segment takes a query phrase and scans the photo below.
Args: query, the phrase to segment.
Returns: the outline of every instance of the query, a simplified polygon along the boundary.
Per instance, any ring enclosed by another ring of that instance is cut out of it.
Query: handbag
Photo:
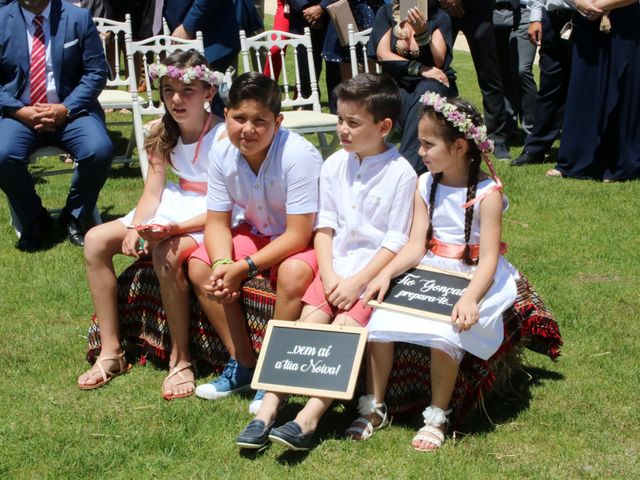
[[[344,47],[349,46],[348,29],[348,25],[353,24],[354,33],[358,31],[355,19],[349,5],[348,0],[338,0],[338,1],[327,6],[326,9],[336,29],[340,43]]]

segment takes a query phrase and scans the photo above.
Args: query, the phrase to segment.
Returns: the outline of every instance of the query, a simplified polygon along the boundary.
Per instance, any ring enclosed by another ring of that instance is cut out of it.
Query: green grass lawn
[[[320,429],[321,443],[307,455],[291,455],[274,446],[258,456],[241,456],[232,440],[250,419],[247,409],[249,397],[236,397],[211,403],[194,398],[165,402],[159,394],[165,372],[151,366],[136,366],[131,373],[96,391],[79,391],[75,378],[88,367],[84,359],[86,338],[92,307],[85,279],[82,251],[64,241],[60,229],[51,233],[47,250],[32,254],[17,252],[6,201],[0,201],[0,478],[7,478],[242,478],[512,478],[640,478],[640,428],[638,329],[640,259],[638,254],[640,182],[605,184],[597,182],[545,178],[546,165],[512,168],[501,162],[497,166],[511,204],[504,221],[504,240],[509,243],[508,259],[528,276],[556,315],[566,343],[557,364],[533,352],[525,355],[526,374],[515,379],[521,387],[519,394],[487,404],[488,416],[478,413],[434,455],[413,452],[409,443],[418,425],[413,419],[399,419],[367,442],[355,444],[339,437],[353,417],[352,409],[339,406],[327,415]],[[122,215],[132,208],[143,186],[137,166],[115,166],[100,196],[99,206],[105,221]],[[44,178],[37,186],[48,208],[62,207],[69,181],[68,176]],[[455,62],[463,95],[478,104],[480,99],[469,55],[458,53]],[[288,420],[303,403],[298,398],[284,410],[282,418]],[[119,257],[116,268],[121,271],[131,260]],[[127,129],[114,137],[129,138]],[[53,158],[43,165],[57,166]]]

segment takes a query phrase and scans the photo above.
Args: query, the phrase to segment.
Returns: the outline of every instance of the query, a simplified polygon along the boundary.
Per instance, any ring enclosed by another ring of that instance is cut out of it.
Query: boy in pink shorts
[[[302,320],[307,322],[362,326],[367,325],[372,310],[359,299],[367,285],[407,242],[416,187],[416,175],[410,164],[402,157],[394,146],[385,143],[385,137],[391,130],[401,108],[400,94],[394,81],[386,75],[362,74],[337,86],[338,108],[338,120],[337,131],[343,148],[328,158],[322,167],[320,178],[320,206],[314,242],[319,270],[303,297]],[[306,450],[310,448],[318,421],[333,401],[327,398],[311,398],[293,421],[272,429],[279,406],[284,399],[284,394],[267,392],[256,416],[236,439],[236,444],[242,448],[262,448],[270,439],[292,450]]]
[[[318,206],[318,181],[322,160],[318,151],[300,135],[281,129],[280,90],[271,78],[255,72],[250,72],[237,77],[229,92],[229,106],[224,110],[228,138],[216,143],[210,153],[204,244],[190,256],[188,271],[195,291],[204,311],[232,357],[219,378],[196,388],[196,396],[212,400],[249,389],[256,361],[246,329],[244,314],[237,300],[242,282],[269,269],[276,292],[275,319],[298,319],[302,308],[301,299],[317,270],[315,255],[310,245]],[[233,210],[239,208],[244,211],[244,219],[236,228],[231,227]]]

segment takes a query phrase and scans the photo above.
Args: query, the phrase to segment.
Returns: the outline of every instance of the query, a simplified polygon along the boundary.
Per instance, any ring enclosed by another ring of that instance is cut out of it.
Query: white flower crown
[[[431,107],[437,112],[442,114],[446,120],[454,125],[468,140],[472,140],[477,146],[480,151],[484,153],[489,153],[493,152],[494,145],[492,140],[487,137],[486,128],[484,125],[476,126],[469,117],[455,106],[447,102],[446,98],[432,92],[428,92],[421,96],[420,102],[424,105]]]
[[[170,78],[181,80],[185,84],[189,84],[194,80],[200,80],[211,85],[218,85],[222,83],[224,77],[222,73],[210,70],[206,65],[198,65],[181,69],[173,65],[168,66],[158,62],[149,65],[149,77],[153,80],[166,76]]]

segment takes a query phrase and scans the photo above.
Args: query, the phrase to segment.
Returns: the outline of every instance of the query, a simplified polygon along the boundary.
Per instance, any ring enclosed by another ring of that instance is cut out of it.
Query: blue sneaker
[[[255,395],[253,399],[249,405],[249,413],[253,415],[256,415],[260,408],[266,392],[263,390],[257,390]]]
[[[200,385],[196,388],[195,393],[197,397],[209,400],[213,400],[225,397],[233,393],[240,393],[250,389],[250,385],[253,375],[253,369],[248,369],[237,362],[234,358],[230,358],[221,375],[209,383]]]

